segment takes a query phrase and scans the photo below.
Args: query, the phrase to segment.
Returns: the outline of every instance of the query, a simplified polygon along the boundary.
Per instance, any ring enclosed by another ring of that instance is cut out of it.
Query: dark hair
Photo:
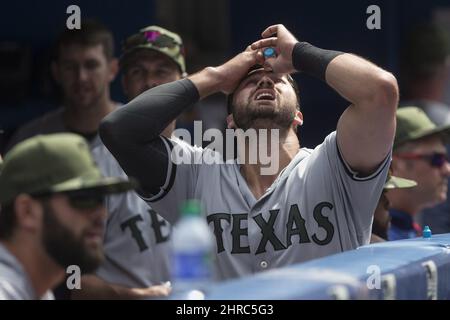
[[[0,209],[0,239],[5,240],[6,240],[10,239],[13,233],[16,223],[16,221],[14,209],[14,203],[10,203],[6,205],[2,205]]]
[[[75,44],[88,47],[101,44],[105,55],[108,60],[112,59],[114,55],[114,38],[112,32],[103,24],[95,20],[87,19],[81,25],[81,29],[75,29],[71,30],[66,28],[58,37],[54,49],[54,59],[58,60],[61,47],[67,46]]]
[[[292,77],[292,76],[288,74],[287,77],[288,82],[289,82],[294,90],[297,100],[297,109],[300,110],[300,95],[298,86],[296,82]],[[234,92],[227,96],[227,114],[231,114],[233,111],[234,107],[232,103]]]

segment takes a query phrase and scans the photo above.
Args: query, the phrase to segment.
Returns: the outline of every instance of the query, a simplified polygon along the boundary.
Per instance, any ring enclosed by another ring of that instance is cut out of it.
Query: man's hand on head
[[[221,86],[220,91],[226,94],[230,94],[234,91],[241,81],[248,73],[249,69],[256,64],[264,64],[264,59],[263,54],[261,50],[253,50],[249,45],[244,51],[222,65],[217,67],[216,69],[221,80]]]
[[[247,75],[250,68],[256,64],[262,64],[264,61],[263,55],[261,50],[253,50],[249,45],[246,50],[242,52],[223,64],[217,67],[208,67],[199,72],[188,77],[194,84],[198,90],[200,98],[203,98],[211,94],[218,92],[229,94],[233,92],[240,83],[243,78]]]

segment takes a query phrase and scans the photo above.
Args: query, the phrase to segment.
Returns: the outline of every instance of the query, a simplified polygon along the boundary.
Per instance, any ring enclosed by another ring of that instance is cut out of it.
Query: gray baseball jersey
[[[133,192],[114,195],[107,197],[108,215],[104,240],[105,261],[97,271],[97,275],[108,282],[130,287],[145,287],[163,282],[168,281],[170,273],[169,267],[170,233],[170,225]],[[32,121],[20,129],[12,139],[11,146],[34,135],[68,131],[64,124],[62,107]],[[97,135],[90,143],[92,154],[103,175],[108,176],[127,177],[120,166],[112,155],[103,144]]]
[[[38,297],[34,289],[28,276],[25,272],[21,264],[4,246],[0,244],[0,300],[35,300],[39,299],[46,300],[54,300],[53,294],[49,291],[41,297]]]
[[[161,192],[147,199],[158,212],[173,224],[178,218],[178,209],[181,202],[190,198],[196,198],[202,202],[207,221],[216,238],[216,256],[215,263],[220,280],[238,277],[269,269],[297,263],[356,248],[369,242],[374,211],[387,176],[390,160],[390,154],[373,174],[367,177],[360,177],[350,169],[341,156],[337,146],[336,131],[326,137],[324,142],[313,150],[303,148],[279,175],[272,185],[260,199],[255,199],[240,171],[239,164],[180,164],[175,167],[170,161],[168,168],[168,173],[165,185],[161,187]],[[212,157],[211,150],[192,147],[180,141],[172,140],[174,144],[182,148],[184,155],[196,159]],[[164,139],[169,155],[171,146]]]
[[[108,214],[104,240],[105,261],[96,272],[98,276],[109,282],[130,287],[146,287],[170,280],[170,268],[169,256],[170,244],[169,240],[170,234],[170,224],[159,216],[148,204],[138,197],[135,191],[121,194],[109,196],[106,201]],[[127,177],[115,159],[102,143],[96,138],[97,145],[92,148],[93,157],[97,162],[103,174],[109,176]]]

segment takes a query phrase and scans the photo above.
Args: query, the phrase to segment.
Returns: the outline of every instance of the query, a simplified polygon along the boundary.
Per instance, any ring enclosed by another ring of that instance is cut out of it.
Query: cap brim
[[[420,133],[421,134],[412,135],[406,138],[394,142],[394,148],[398,147],[400,145],[407,142],[412,141],[431,136],[432,135],[438,134],[442,135],[443,138],[445,142],[446,142],[450,141],[450,125],[444,125],[446,126],[441,126],[434,129],[425,131]]]
[[[415,181],[407,179],[394,176],[390,176],[389,180],[385,183],[384,188],[384,189],[388,190],[392,189],[405,188],[411,188],[417,186],[417,184]]]
[[[89,179],[83,178],[75,178],[53,186],[49,191],[52,192],[65,192],[83,190],[90,190],[102,193],[103,194],[111,194],[120,193],[135,189],[139,186],[135,179],[131,178],[127,180],[125,179],[114,177],[101,177],[99,178],[93,178]]]

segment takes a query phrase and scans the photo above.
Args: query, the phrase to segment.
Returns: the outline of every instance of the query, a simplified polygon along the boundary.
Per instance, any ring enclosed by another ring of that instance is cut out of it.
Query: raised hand
[[[218,92],[222,92],[226,94],[232,93],[246,75],[251,67],[256,64],[264,64],[264,59],[261,50],[254,50],[249,46],[245,51],[237,55],[233,58],[221,65],[216,67],[208,67],[199,72],[189,76],[189,78],[197,88],[201,99],[211,94]]]
[[[269,27],[262,32],[262,39],[255,42],[251,45],[251,49],[261,51],[269,47],[274,47],[277,56],[266,58],[263,64],[266,69],[271,70],[277,73],[292,73],[296,71],[292,63],[292,52],[295,45],[298,41],[286,28],[283,24],[277,24]]]
[[[226,94],[233,92],[235,88],[239,85],[240,81],[246,76],[249,70],[253,65],[258,64],[264,64],[264,59],[261,50],[253,50],[249,45],[247,49],[230,60],[220,66],[216,67],[216,71],[217,71],[221,79],[220,91]]]

